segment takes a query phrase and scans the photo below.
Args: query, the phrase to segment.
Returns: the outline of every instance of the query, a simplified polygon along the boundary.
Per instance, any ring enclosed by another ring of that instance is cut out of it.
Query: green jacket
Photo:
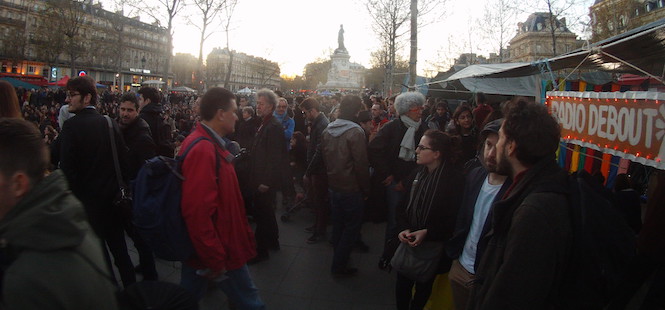
[[[100,240],[94,235],[87,221],[85,212],[81,204],[69,190],[62,172],[58,170],[39,182],[0,222],[0,245],[12,261],[5,272],[2,287],[2,298],[6,309],[41,309],[95,309],[100,310],[117,309],[116,290],[105,264]]]

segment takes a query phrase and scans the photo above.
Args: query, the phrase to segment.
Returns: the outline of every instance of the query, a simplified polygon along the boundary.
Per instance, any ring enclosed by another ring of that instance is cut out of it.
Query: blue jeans
[[[384,242],[388,243],[388,240],[397,238],[397,231],[396,214],[398,206],[405,197],[406,191],[394,191],[397,182],[393,181],[386,189],[386,196],[388,211],[387,217],[387,222],[385,234],[385,238]]]
[[[334,247],[334,253],[331,271],[334,272],[347,267],[348,260],[353,247],[359,238],[363,218],[364,204],[363,195],[359,192],[348,193],[336,192],[330,189],[331,213],[333,227],[331,240]]]
[[[238,269],[228,271],[224,274],[227,278],[219,282],[215,282],[217,285],[239,309],[265,309],[265,305],[259,296],[258,290],[254,285],[251,279],[247,266],[245,265]],[[181,273],[181,281],[180,285],[192,293],[198,300],[202,299],[208,286],[208,279],[196,274],[196,269],[183,263]]]

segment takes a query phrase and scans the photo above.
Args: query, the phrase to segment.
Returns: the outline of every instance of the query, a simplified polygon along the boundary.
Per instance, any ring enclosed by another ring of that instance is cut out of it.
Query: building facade
[[[518,23],[518,30],[516,36],[511,39],[508,48],[508,62],[530,62],[551,57],[569,52],[581,47],[583,41],[577,39],[577,35],[572,32],[567,28],[565,18],[560,19],[547,13],[540,12],[531,14],[524,23]],[[552,38],[552,30],[554,27],[554,41]]]
[[[0,75],[13,77],[37,84],[55,81],[67,75],[89,75],[99,83],[121,90],[127,90],[138,87],[146,80],[162,80],[165,75],[168,53],[168,31],[159,25],[143,23],[137,18],[126,17],[120,12],[105,11],[99,3],[83,2],[68,0],[0,0]],[[171,85],[171,78],[168,78],[163,85]]]
[[[235,92],[246,87],[253,89],[268,88],[274,90],[279,89],[281,82],[279,65],[275,62],[262,58],[234,51],[229,52],[227,48],[214,48],[208,55],[206,59],[206,69],[207,83],[208,87],[219,86],[224,86],[230,61],[232,63],[228,89]]]
[[[665,18],[665,0],[596,0],[594,4],[590,8],[590,12],[592,32],[592,41],[597,42],[649,23]]]

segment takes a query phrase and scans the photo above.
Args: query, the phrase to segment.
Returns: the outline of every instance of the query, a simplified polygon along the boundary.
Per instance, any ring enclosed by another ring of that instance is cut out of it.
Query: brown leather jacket
[[[367,146],[365,133],[361,127],[352,121],[342,119],[338,119],[328,125],[323,134],[323,150],[324,160],[327,171],[329,187],[335,191],[348,193],[353,192],[361,192],[365,195],[369,195],[369,164],[367,154]]]

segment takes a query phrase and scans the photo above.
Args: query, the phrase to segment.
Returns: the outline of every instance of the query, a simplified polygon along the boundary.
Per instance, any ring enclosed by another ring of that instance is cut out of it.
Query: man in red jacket
[[[196,257],[183,263],[181,277],[181,285],[195,294],[198,299],[202,298],[208,285],[208,281],[214,281],[239,309],[264,309],[265,307],[251,279],[246,263],[256,255],[254,235],[247,221],[243,202],[234,168],[232,164],[233,156],[226,148],[226,143],[222,137],[233,132],[237,119],[235,97],[231,92],[222,88],[217,87],[209,89],[202,98],[200,105],[201,123],[183,142],[181,153],[197,138],[204,137],[208,140],[199,141],[190,151],[181,166],[184,179],[182,186],[182,214],[196,252]]]

